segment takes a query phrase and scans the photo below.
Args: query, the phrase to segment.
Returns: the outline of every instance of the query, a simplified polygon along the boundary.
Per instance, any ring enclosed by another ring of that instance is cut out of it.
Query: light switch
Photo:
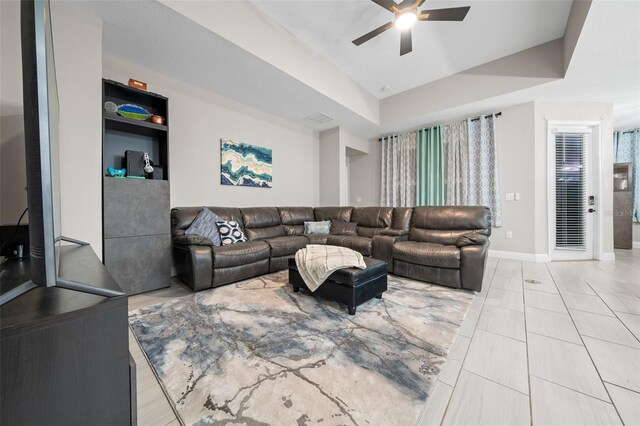
[[[516,201],[520,200],[520,193],[515,193],[515,199]]]
[[[513,236],[512,231],[506,231],[506,238],[511,239]]]
[[[514,193],[506,193],[506,201],[513,201],[514,199]]]

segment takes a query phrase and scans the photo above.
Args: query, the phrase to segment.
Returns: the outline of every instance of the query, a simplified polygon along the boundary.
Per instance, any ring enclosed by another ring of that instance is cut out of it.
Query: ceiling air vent
[[[322,124],[334,120],[334,118],[328,115],[321,112],[313,114],[312,114],[304,118],[307,121],[317,124]]]

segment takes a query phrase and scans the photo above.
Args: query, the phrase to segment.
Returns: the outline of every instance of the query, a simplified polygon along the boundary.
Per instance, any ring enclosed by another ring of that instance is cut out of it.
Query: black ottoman
[[[357,306],[375,297],[381,299],[383,294],[387,289],[387,275],[386,262],[371,258],[364,258],[367,268],[361,269],[352,267],[339,270],[331,274],[328,278],[313,294],[341,303],[346,304],[350,315],[355,315]],[[293,287],[295,293],[301,288],[309,291],[297,269],[295,258],[288,258],[289,282]]]

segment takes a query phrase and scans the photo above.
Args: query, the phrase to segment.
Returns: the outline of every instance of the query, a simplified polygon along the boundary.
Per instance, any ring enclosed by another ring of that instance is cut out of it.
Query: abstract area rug
[[[413,425],[417,419],[473,298],[473,293],[456,290],[389,275],[389,288],[382,300],[374,299],[358,307],[356,316],[348,316],[345,306],[311,296],[303,291],[294,294],[286,271],[276,273],[176,299],[129,313],[130,325],[156,374],[184,424],[361,425]]]

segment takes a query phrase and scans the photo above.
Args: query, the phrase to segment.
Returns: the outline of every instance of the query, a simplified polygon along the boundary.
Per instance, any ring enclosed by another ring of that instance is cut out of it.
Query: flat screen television
[[[27,182],[27,196],[29,216],[30,266],[31,280],[5,293],[0,296],[0,305],[8,302],[30,290],[39,286],[57,286],[84,292],[106,296],[120,296],[124,293],[63,279],[59,274],[60,245],[62,241],[83,245],[88,244],[81,241],[61,236],[60,170],[59,157],[59,108],[56,77],[53,36],[50,5],[48,0],[21,0],[21,30],[23,97]]]

